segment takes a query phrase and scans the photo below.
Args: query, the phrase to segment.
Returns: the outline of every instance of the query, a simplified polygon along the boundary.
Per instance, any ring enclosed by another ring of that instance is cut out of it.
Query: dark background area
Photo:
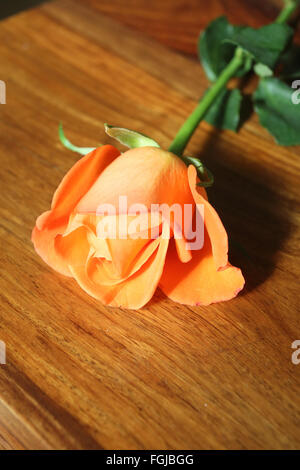
[[[22,10],[33,7],[41,3],[43,3],[43,0],[13,0],[4,3],[2,0],[0,7],[0,19],[1,19],[5,18]]]

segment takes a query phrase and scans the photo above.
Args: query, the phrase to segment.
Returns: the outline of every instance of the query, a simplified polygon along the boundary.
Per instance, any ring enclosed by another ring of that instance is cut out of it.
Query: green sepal
[[[205,187],[209,187],[213,185],[214,181],[214,177],[211,171],[206,168],[201,161],[201,160],[195,157],[189,156],[181,156],[180,158],[182,159],[187,166],[192,165],[194,165],[197,171],[197,175],[200,180],[201,181],[197,183],[197,186]]]
[[[58,133],[60,140],[63,146],[70,150],[75,152],[81,155],[85,155],[89,153],[94,150],[95,150],[96,147],[91,148],[89,147],[79,147],[72,144],[65,136],[63,130],[63,126],[61,122],[60,121]]]
[[[109,124],[104,124],[105,132],[111,137],[115,139],[124,145],[130,148],[135,148],[148,146],[153,147],[160,147],[158,143],[149,137],[135,131],[124,128],[117,127],[108,125]]]
[[[240,121],[240,116],[242,97],[240,90],[238,89],[228,90],[230,89],[224,89],[215,100],[206,113],[203,119],[210,124],[220,129],[228,129],[233,131],[237,131]]]
[[[254,108],[258,115],[261,125],[269,131],[275,139],[278,144],[283,145],[300,145],[300,103],[298,104],[300,90],[293,89],[279,79],[274,77],[269,78],[261,79],[258,87],[253,96]]]

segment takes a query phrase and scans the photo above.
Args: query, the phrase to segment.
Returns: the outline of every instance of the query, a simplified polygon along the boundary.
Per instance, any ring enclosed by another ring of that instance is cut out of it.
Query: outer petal
[[[72,211],[81,199],[95,182],[103,170],[120,154],[118,150],[112,146],[106,145],[97,149],[80,159],[63,178],[55,193],[52,201],[51,210],[44,213],[37,219],[36,225],[32,233],[32,239],[35,249],[42,259],[54,269],[65,275],[71,275],[68,267],[63,260],[57,253],[55,249],[55,237],[59,234],[63,234],[68,224],[68,220]]]
[[[188,169],[188,175],[190,187],[192,193],[196,204],[204,204],[204,223],[211,241],[212,251],[215,263],[217,269],[221,269],[227,266],[228,260],[228,239],[226,231],[217,213],[208,201],[205,190],[201,189],[196,186],[197,180],[197,173],[194,166],[190,165]]]
[[[175,203],[182,205],[186,203],[193,203],[193,198],[189,187],[186,166],[176,155],[158,148],[150,147],[142,147],[129,150],[124,153],[103,172],[100,177],[78,204],[77,211],[87,213],[97,213],[99,204],[111,204],[117,208],[119,204],[119,196],[127,196],[128,210],[131,205],[138,204],[142,204],[146,206],[146,210],[150,210],[152,204],[167,204],[171,206]],[[119,213],[127,213],[126,208],[121,208]]]
[[[208,305],[212,303],[231,299],[237,295],[244,285],[244,279],[240,269],[228,265],[225,269],[217,271],[215,264],[211,246],[207,233],[205,233],[204,240],[204,245],[201,250],[192,252],[192,260],[187,263],[181,263],[177,255],[174,242],[170,245],[167,256],[164,271],[160,282],[160,286],[163,291],[168,297],[177,302],[190,305]]]
[[[56,252],[54,245],[54,241],[56,236],[64,231],[66,225],[63,223],[58,225],[53,228],[45,229],[41,231],[35,226],[32,232],[32,236],[31,238],[35,249],[38,254],[47,264],[60,273],[67,276],[71,276],[68,266],[64,261]]]

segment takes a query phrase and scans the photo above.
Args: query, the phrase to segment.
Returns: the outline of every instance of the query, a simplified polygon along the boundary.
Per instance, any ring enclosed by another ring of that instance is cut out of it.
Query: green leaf
[[[296,45],[292,45],[281,57],[282,70],[280,75],[282,79],[295,78],[299,78],[300,76],[300,47]]]
[[[227,90],[229,89],[224,89],[215,100],[205,115],[204,120],[209,123],[220,129],[229,129],[233,131],[237,131],[239,125],[240,119],[240,112],[242,96],[239,89]]]
[[[277,78],[272,77],[261,80],[258,87],[253,96],[255,110],[258,114],[261,125],[267,129],[273,136],[278,144],[283,145],[300,145],[300,103],[296,104],[299,99],[295,99],[297,93],[299,96],[299,90],[292,89],[288,85]]]
[[[291,40],[293,35],[293,30],[287,24],[278,24],[275,23],[256,29],[249,27],[243,27],[236,31],[232,37],[225,40],[235,44],[241,47],[252,55],[256,62],[261,63],[272,69],[274,68],[281,54],[285,49]]]
[[[80,154],[81,155],[85,155],[89,153],[94,150],[95,150],[95,147],[92,148],[88,147],[79,147],[74,145],[66,138],[64,134],[63,129],[62,123],[60,123],[59,126],[59,132],[58,130],[60,140],[64,147],[65,147],[70,150]]]
[[[130,148],[144,147],[147,146],[156,147],[160,148],[159,144],[152,139],[140,133],[124,128],[116,127],[105,124],[104,123],[105,131],[110,137],[112,137],[124,145]]]
[[[235,46],[229,42],[223,42],[230,39],[242,28],[239,26],[234,26],[230,24],[225,16],[221,16],[210,23],[209,25],[199,37],[198,46],[198,52],[200,60],[207,76],[210,81],[214,82],[222,71],[234,56]],[[248,58],[245,62],[245,66],[237,74],[237,76],[241,76],[250,70],[252,61]]]

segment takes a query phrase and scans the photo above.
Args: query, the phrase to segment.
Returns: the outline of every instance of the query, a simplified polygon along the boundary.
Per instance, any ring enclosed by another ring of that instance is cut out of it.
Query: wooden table
[[[78,145],[91,146],[108,142],[103,129],[103,121],[145,132],[166,147],[208,84],[195,55],[197,33],[214,17],[225,12],[233,20],[259,26],[275,18],[277,8],[269,2],[229,0],[225,1],[175,0],[162,1],[60,0],[3,20],[0,25],[1,79],[7,83],[7,104],[0,107],[1,238],[0,337],[7,346],[7,365],[0,365],[0,447],[4,449],[87,449],[189,449],[300,448],[300,367],[291,363],[292,341],[300,339],[299,316],[299,172],[300,148],[278,148],[253,116],[238,134],[217,131],[203,122],[190,144],[189,151],[200,155],[216,176],[216,183],[208,194],[220,213],[230,235],[232,263],[242,267],[247,282],[245,290],[233,301],[208,307],[184,307],[167,300],[160,291],[148,306],[138,311],[106,308],[88,296],[70,279],[56,274],[42,262],[33,249],[30,236],[36,217],[49,206],[53,192],[63,175],[77,159],[76,155],[62,148],[57,137],[58,122],[62,120],[68,137]]]

